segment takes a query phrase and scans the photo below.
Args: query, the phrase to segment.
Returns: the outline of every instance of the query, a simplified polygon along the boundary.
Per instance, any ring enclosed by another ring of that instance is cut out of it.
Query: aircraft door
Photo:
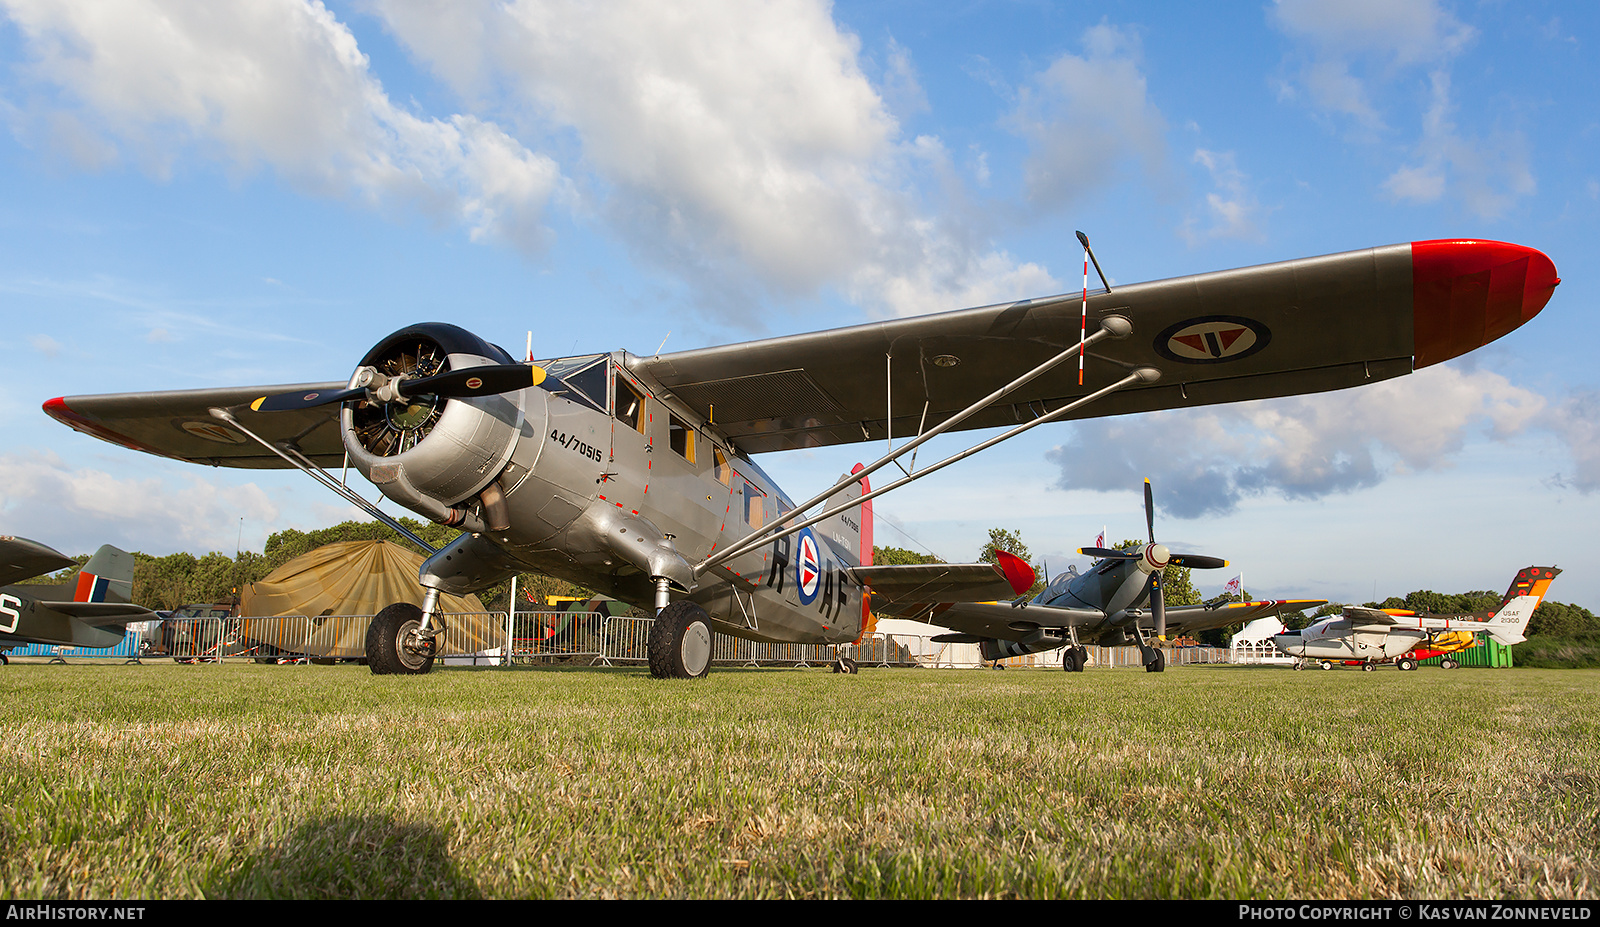
[[[639,514],[645,505],[654,469],[655,448],[651,432],[655,413],[654,404],[644,387],[632,382],[615,364],[608,364],[611,371],[612,389],[612,414],[610,424],[610,450],[606,467],[601,479],[599,494],[601,498],[631,514]]]

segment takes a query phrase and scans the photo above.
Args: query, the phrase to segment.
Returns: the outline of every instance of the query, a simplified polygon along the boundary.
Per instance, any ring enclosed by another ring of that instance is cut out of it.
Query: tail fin
[[[1526,640],[1524,632],[1528,623],[1541,601],[1549,585],[1562,570],[1554,567],[1528,567],[1520,570],[1510,586],[1502,603],[1488,619],[1488,633],[1498,642],[1504,645],[1520,643]]]
[[[835,539],[856,556],[858,565],[869,566],[873,564],[873,518],[872,501],[868,500],[818,524],[818,530]],[[871,492],[869,478],[862,477],[829,498],[824,504],[827,509],[858,498]],[[863,593],[861,605],[861,633],[858,641],[872,631],[876,621],[871,612],[871,598]],[[859,462],[850,472],[855,475],[865,469]]]
[[[130,603],[132,586],[136,561],[132,555],[110,545],[103,545],[82,567],[76,581],[73,601],[82,602]]]

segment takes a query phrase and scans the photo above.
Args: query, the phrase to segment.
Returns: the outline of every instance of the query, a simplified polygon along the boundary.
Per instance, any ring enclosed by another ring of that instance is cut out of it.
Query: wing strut
[[[1136,384],[1154,382],[1160,378],[1160,371],[1149,367],[1136,369],[1121,380],[961,452],[872,491],[786,527],[784,522],[775,522],[695,565],[693,570],[696,577],[712,566],[755,549],[768,541],[794,534],[812,525],[943,468],[1037,426],[1059,419],[1081,407],[1123,388]],[[990,402],[986,398],[889,457],[852,474],[847,482],[854,482],[958,421]],[[803,511],[837,491],[839,483],[803,506],[797,506],[795,511]],[[1071,356],[1074,346],[1043,366],[1051,366]],[[1001,389],[1002,394],[1019,384],[1020,380]],[[1037,368],[1023,379],[1041,371]],[[1096,336],[1107,332],[1103,326]]]
[[[291,447],[287,449],[275,446],[246,428],[226,409],[215,407],[209,410],[212,416],[228,424],[367,513],[387,525],[419,547],[430,556],[438,551],[395,519],[380,510],[373,504],[318,467],[297,450]]]

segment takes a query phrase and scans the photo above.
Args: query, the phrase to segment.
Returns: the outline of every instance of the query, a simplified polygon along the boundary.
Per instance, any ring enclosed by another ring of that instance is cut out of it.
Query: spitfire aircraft
[[[73,566],[76,561],[41,543],[21,538],[0,535],[0,627],[0,649],[28,643],[40,643],[89,648],[113,648],[124,639],[127,624],[159,617],[148,609],[130,604],[135,562],[131,554],[105,544],[83,565],[75,579],[65,585],[11,585],[17,581]]]
[[[1454,240],[1407,243],[1228,271],[1076,293],[652,356],[615,352],[526,362],[453,324],[427,323],[401,328],[369,349],[348,381],[55,398],[44,411],[70,427],[119,445],[184,461],[227,467],[296,467],[374,516],[399,526],[329,470],[352,465],[385,496],[414,512],[464,532],[422,565],[423,604],[387,607],[372,621],[367,650],[373,673],[426,673],[433,664],[441,620],[435,606],[439,593],[472,593],[524,569],[555,576],[658,613],[650,643],[652,673],[692,678],[707,671],[715,632],[767,642],[840,643],[858,639],[870,615],[869,589],[916,583],[898,566],[873,566],[871,499],[1038,425],[1054,421],[1325,391],[1376,382],[1448,360],[1509,333],[1541,311],[1559,282],[1550,259],[1531,248],[1489,241]],[[752,454],[895,438],[912,439],[797,505],[752,460]],[[1003,427],[1001,434],[874,489],[869,476],[946,431]],[[1015,595],[1022,576],[985,566],[945,581],[968,602]]]
[[[1519,571],[1499,606],[1494,609],[1470,615],[1434,615],[1402,609],[1386,609],[1346,606],[1340,614],[1324,618],[1301,630],[1274,635],[1273,642],[1284,653],[1297,658],[1294,668],[1299,670],[1309,661],[1318,661],[1323,669],[1330,669],[1335,661],[1359,661],[1363,670],[1372,671],[1378,663],[1393,660],[1401,671],[1417,669],[1416,650],[1429,646],[1442,637],[1454,638],[1462,632],[1472,635],[1482,630],[1504,646],[1525,641],[1524,631],[1550,583],[1561,572],[1558,568],[1530,566]],[[1459,639],[1442,642],[1448,647],[1458,643]]]
[[[874,607],[880,614],[892,614],[955,629],[955,633],[933,637],[936,642],[977,643],[983,660],[991,661],[1063,647],[1063,670],[1081,673],[1087,664],[1087,643],[1102,646],[1138,645],[1146,672],[1162,672],[1166,656],[1151,640],[1165,640],[1169,628],[1190,633],[1323,605],[1327,600],[1219,601],[1193,606],[1166,606],[1161,581],[1167,565],[1197,569],[1227,567],[1227,560],[1196,554],[1175,553],[1155,540],[1152,486],[1146,479],[1144,500],[1149,542],[1133,550],[1085,547],[1078,552],[1099,558],[1086,573],[1069,572],[1059,575],[1034,597],[1010,602],[929,601],[920,589],[894,596],[875,596]]]

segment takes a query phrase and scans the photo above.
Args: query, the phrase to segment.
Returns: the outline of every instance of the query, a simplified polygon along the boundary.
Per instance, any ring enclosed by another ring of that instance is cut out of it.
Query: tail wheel
[[[712,656],[714,637],[707,612],[695,602],[681,600],[671,603],[658,613],[651,628],[648,643],[648,657],[651,674],[658,678],[702,678],[708,672]]]
[[[409,603],[395,603],[380,611],[369,626],[365,646],[369,668],[373,674],[424,674],[431,670],[435,657],[435,643],[420,636],[422,612],[420,608]]]

